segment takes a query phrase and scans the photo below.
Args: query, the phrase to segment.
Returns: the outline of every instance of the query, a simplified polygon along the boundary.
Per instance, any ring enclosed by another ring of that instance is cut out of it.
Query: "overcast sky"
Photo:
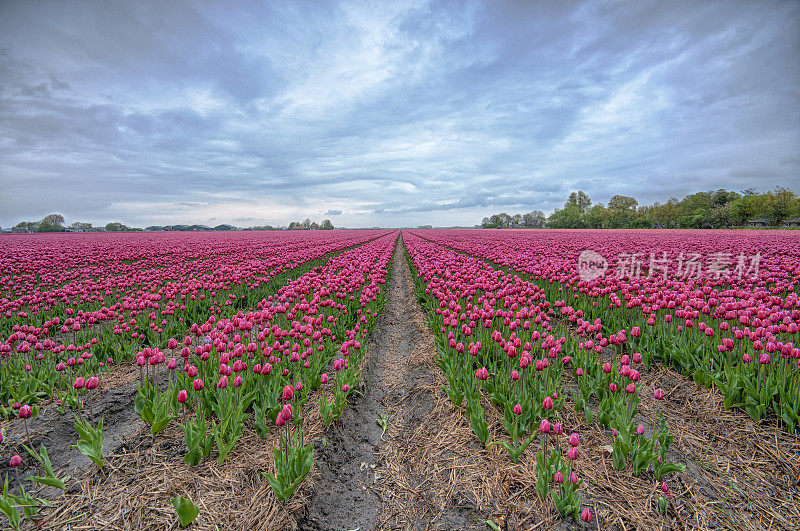
[[[0,0],[0,226],[59,212],[68,220],[101,223],[117,220],[136,226],[177,223],[286,224],[293,219],[329,217],[336,226],[472,225],[493,212],[553,211],[572,190],[584,189],[596,204],[622,193],[646,203],[707,189],[787,186],[800,193],[800,1],[467,2],[330,2],[316,1],[236,2],[45,2]]]

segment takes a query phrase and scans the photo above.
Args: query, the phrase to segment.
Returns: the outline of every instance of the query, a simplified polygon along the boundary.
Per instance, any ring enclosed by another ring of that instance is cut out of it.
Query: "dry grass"
[[[105,457],[106,469],[98,473],[95,469],[85,472],[82,477],[76,478],[73,489],[62,497],[53,508],[43,511],[44,517],[37,528],[78,530],[89,529],[127,530],[177,528],[178,520],[170,499],[178,495],[191,499],[200,507],[200,513],[192,526],[196,529],[252,529],[263,530],[296,529],[295,514],[303,511],[309,500],[318,473],[315,468],[285,505],[276,498],[262,472],[275,472],[272,449],[278,445],[278,434],[274,429],[262,440],[250,427],[246,427],[243,436],[220,467],[216,462],[216,450],[197,467],[189,467],[182,462],[184,448],[182,431],[174,422],[151,443],[150,433],[144,429],[131,442],[131,450]],[[319,436],[322,428],[317,404],[312,396],[304,409],[303,427],[307,442]]]
[[[484,449],[469,427],[463,408],[454,407],[442,390],[444,376],[435,364],[436,351],[431,337],[422,337],[410,358],[397,362],[398,387],[413,374],[423,377],[406,392],[395,395],[388,405],[394,421],[387,435],[388,443],[380,449],[380,492],[383,502],[380,528],[449,528],[461,517],[462,527],[477,526],[484,517],[510,529],[546,529],[557,526],[605,529],[800,529],[800,438],[777,426],[774,419],[756,425],[743,411],[725,411],[719,391],[703,388],[668,368],[657,366],[644,374],[641,389],[638,422],[656,421],[660,407],[675,438],[669,457],[688,466],[685,474],[671,474],[666,480],[672,490],[667,515],[659,515],[655,507],[660,485],[649,472],[635,478],[630,468],[614,470],[606,446],[612,442],[609,434],[594,423],[589,426],[568,399],[561,413],[566,432],[576,431],[581,434],[580,457],[572,466],[584,482],[580,489],[584,504],[591,508],[594,518],[591,524],[560,520],[551,502],[542,502],[535,493],[535,442],[515,465],[501,448]],[[509,440],[501,423],[502,412],[489,402],[485,410],[492,440]],[[420,423],[409,423],[419,393],[429,397],[431,407]],[[655,387],[663,387],[666,399],[659,402],[652,397]],[[422,336],[431,336],[420,316],[416,316]]]

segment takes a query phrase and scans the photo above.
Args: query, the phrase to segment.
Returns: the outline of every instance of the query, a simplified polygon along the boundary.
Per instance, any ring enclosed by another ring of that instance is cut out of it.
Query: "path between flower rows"
[[[410,435],[421,422],[429,422],[433,399],[430,386],[432,367],[429,363],[422,363],[422,350],[430,362],[435,356],[433,337],[426,325],[421,308],[414,299],[413,282],[405,256],[405,249],[400,237],[396,245],[386,305],[378,325],[369,338],[368,349],[363,369],[363,383],[358,396],[349,403],[341,419],[326,431],[324,442],[315,444],[315,464],[320,470],[311,503],[305,516],[298,522],[300,529],[347,529],[371,530],[402,522],[403,527],[414,524],[396,513],[402,509],[409,509],[395,502],[401,499],[389,471],[404,467],[405,463],[387,462],[387,456],[397,455],[397,448],[401,447],[403,456],[425,452],[424,447],[414,448]],[[436,514],[416,506],[408,514],[426,514],[425,521],[445,527],[464,527],[467,522],[463,510],[446,511]],[[415,503],[424,507],[426,501],[423,489]],[[386,433],[378,421],[385,417]],[[476,524],[480,520],[475,516],[467,519]]]

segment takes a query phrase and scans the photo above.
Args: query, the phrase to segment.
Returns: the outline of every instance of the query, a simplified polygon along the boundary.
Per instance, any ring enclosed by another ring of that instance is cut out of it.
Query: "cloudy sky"
[[[122,221],[132,225],[179,223],[285,224],[294,219],[329,217],[336,226],[473,225],[492,212],[553,211],[572,190],[584,189],[595,202],[606,202],[614,194],[634,195],[642,204],[707,189],[788,186],[800,192],[800,5],[797,1],[467,2],[334,2],[312,1],[240,2],[6,1],[0,2],[0,226],[59,212],[71,221]]]

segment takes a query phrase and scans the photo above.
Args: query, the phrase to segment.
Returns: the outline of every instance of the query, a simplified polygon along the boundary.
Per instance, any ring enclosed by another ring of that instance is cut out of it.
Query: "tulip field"
[[[28,234],[3,236],[0,263],[0,525],[18,529],[129,529],[178,527],[278,529],[431,528],[520,529],[566,525],[588,528],[798,528],[800,516],[800,237],[790,231],[496,230],[416,229],[206,233]],[[337,451],[355,464],[356,476],[333,482]],[[350,489],[355,507],[320,496],[340,488]],[[409,413],[418,405],[426,416]]]

